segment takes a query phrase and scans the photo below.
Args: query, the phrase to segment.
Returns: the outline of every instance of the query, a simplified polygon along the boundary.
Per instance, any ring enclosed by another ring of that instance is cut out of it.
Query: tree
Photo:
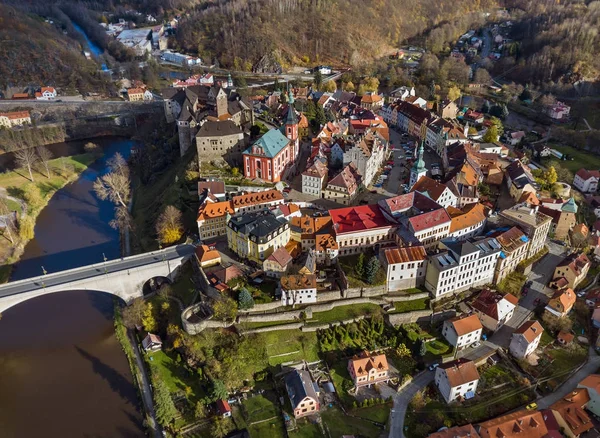
[[[34,235],[34,231],[35,223],[34,219],[30,216],[24,214],[19,221],[19,236],[23,241],[27,241],[33,239]]]
[[[126,230],[131,230],[134,224],[133,219],[130,214],[128,209],[121,206],[117,206],[115,213],[115,218],[108,223],[113,229],[120,230],[122,233]]]
[[[323,90],[327,92],[335,92],[337,88],[336,83],[334,80],[330,80],[325,83],[323,87]]]
[[[232,299],[227,297],[222,297],[222,298],[215,300],[213,304],[213,314],[215,319],[222,320],[232,320],[236,318],[237,314],[237,306],[236,302]]]
[[[549,166],[545,172],[544,173],[544,179],[546,183],[548,188],[552,188],[556,183],[558,179],[557,173],[554,167],[555,166]]]
[[[316,108],[315,117],[315,121],[319,128],[325,124],[327,120],[325,114],[323,106],[319,103],[317,103]]]
[[[531,93],[527,87],[525,88],[524,88],[522,92],[519,96],[519,99],[524,102],[529,101],[531,101],[533,97]]]
[[[197,419],[201,419],[206,417],[207,412],[206,407],[202,402],[198,401],[195,406],[194,411],[194,417]]]
[[[183,230],[182,213],[175,207],[169,204],[158,218],[156,225],[157,234],[160,242],[166,245],[170,245],[178,241],[182,237],[184,229]]]
[[[490,112],[491,108],[490,102],[488,100],[484,100],[481,111],[486,114],[487,114]]]
[[[32,170],[38,160],[38,156],[32,148],[24,148],[16,151],[14,155],[17,166],[27,171],[28,172],[30,181],[34,181]]]
[[[157,323],[153,311],[153,305],[151,302],[147,302],[143,311],[142,316],[142,324],[144,328],[147,332],[154,332],[157,328]]]
[[[217,438],[223,438],[227,435],[229,431],[227,425],[222,417],[215,417],[213,421],[213,424],[211,428],[211,436]]]
[[[101,200],[110,200],[114,205],[119,205],[127,209],[130,196],[130,182],[129,177],[114,171],[113,171],[101,176],[94,182],[93,187],[96,194]]]
[[[447,98],[451,101],[455,101],[461,97],[461,93],[460,89],[456,86],[451,86],[448,91]]]
[[[24,200],[28,206],[29,211],[34,211],[39,209],[43,206],[45,202],[43,198],[40,190],[37,185],[28,183],[24,186],[22,190],[22,196]]]
[[[487,184],[483,183],[480,183],[478,186],[478,190],[480,195],[487,196],[489,196],[491,192],[490,188]]]
[[[482,139],[484,143],[494,143],[498,141],[499,134],[496,125],[493,125],[488,128]]]
[[[86,153],[90,153],[95,155],[100,153],[100,147],[96,144],[92,142],[87,142],[84,146],[84,150]]]
[[[355,90],[355,86],[353,82],[349,81],[347,83],[343,84],[343,88],[345,91],[352,92]]]
[[[474,79],[475,83],[478,84],[488,84],[490,83],[492,79],[488,71],[482,68],[478,68],[475,74]]]
[[[251,294],[250,293],[246,288],[241,288],[241,289],[238,296],[238,300],[239,308],[242,309],[249,309],[253,307],[254,307],[254,301]]]
[[[5,225],[3,235],[13,244],[15,243],[17,235],[17,228],[15,222],[12,218],[12,212],[9,207],[6,198],[0,196],[0,216],[5,216]]]
[[[424,356],[425,356],[427,352],[426,343],[423,341],[421,341],[419,352],[419,355],[423,357]]]
[[[232,175],[235,179],[236,178],[240,175],[240,171],[238,167],[233,167],[231,170]]]
[[[223,381],[215,378],[212,382],[210,395],[212,402],[219,400],[228,398],[229,394],[228,390]]]
[[[356,273],[359,278],[363,278],[365,274],[365,254],[361,252],[359,255],[357,262],[354,268],[354,269]]]
[[[50,161],[53,157],[52,153],[46,148],[42,146],[37,149],[37,153],[39,158],[40,163],[41,163],[45,170],[47,178],[50,178]]]
[[[371,284],[374,282],[375,278],[380,267],[380,263],[378,259],[374,254],[369,260],[365,268],[365,278],[368,283]]]
[[[412,355],[411,351],[408,348],[404,343],[400,343],[402,344],[399,344],[396,350],[396,353],[400,358],[405,357],[411,357]]]
[[[314,77],[313,81],[316,89],[320,91],[323,81],[322,73],[317,69],[315,73],[314,72]]]
[[[131,303],[131,304],[123,309],[122,314],[123,323],[127,328],[132,329],[136,328],[136,326],[141,326],[145,312],[146,308],[146,303],[143,298],[135,298]]]
[[[114,156],[107,161],[107,165],[111,172],[121,175],[128,178],[129,176],[129,167],[126,161],[121,154],[117,152]]]
[[[157,373],[153,373],[152,381],[154,390],[153,393],[154,397],[156,418],[159,423],[164,426],[169,426],[179,414],[172,399],[168,388],[166,384]]]

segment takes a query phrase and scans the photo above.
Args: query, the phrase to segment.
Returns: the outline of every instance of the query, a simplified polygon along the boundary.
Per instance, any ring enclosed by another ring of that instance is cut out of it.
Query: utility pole
[[[106,266],[106,263],[107,259],[104,253],[103,253],[104,267],[105,274],[108,274]]]
[[[44,278],[47,274],[47,272],[43,266],[41,266]],[[43,279],[42,282],[42,286],[45,290],[45,283]]]

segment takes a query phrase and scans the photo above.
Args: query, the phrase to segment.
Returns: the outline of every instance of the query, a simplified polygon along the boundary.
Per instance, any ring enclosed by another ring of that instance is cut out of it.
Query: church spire
[[[230,71],[228,74],[227,84],[227,88],[230,89],[234,87],[232,77]]]
[[[288,82],[288,104],[291,106],[295,105],[294,104],[294,98],[292,90]]]
[[[294,101],[293,94],[288,82],[288,111],[285,123],[287,125],[296,125],[298,122],[296,114],[294,107]]]

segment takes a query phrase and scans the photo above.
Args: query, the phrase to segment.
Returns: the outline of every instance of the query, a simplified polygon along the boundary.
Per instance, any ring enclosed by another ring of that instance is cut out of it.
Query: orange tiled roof
[[[335,238],[332,234],[321,234],[316,237],[316,251],[325,251],[329,249],[334,250],[339,249],[339,246]]]
[[[233,197],[232,202],[235,209],[243,207],[276,201],[283,201],[284,199],[282,193],[274,189],[248,194]]]
[[[570,288],[565,289],[556,291],[551,299],[549,300],[548,305],[549,307],[556,308],[556,306],[559,302],[564,310],[560,313],[565,313],[571,310],[576,301],[576,293]]]
[[[423,246],[417,245],[419,246],[397,247],[387,248],[383,249],[384,256],[387,263],[390,264],[404,263],[418,261],[422,261],[426,259],[427,255],[425,250]]]
[[[467,359],[462,358],[442,364],[438,367],[446,373],[450,387],[454,388],[479,379],[480,377],[474,362]]]
[[[576,437],[580,435],[580,434],[593,428],[593,424],[590,418],[583,408],[590,400],[590,397],[587,389],[583,388],[578,388],[551,406],[550,409],[558,412]]]
[[[543,328],[537,320],[529,320],[522,324],[514,333],[523,335],[529,344],[533,342],[538,336],[541,336],[544,330]]]
[[[15,112],[0,113],[0,117],[6,117],[11,120],[13,120],[25,118],[29,118],[31,116],[30,115],[29,111],[13,111]]]
[[[127,90],[127,92],[128,96],[142,94],[144,94],[145,91],[143,89],[139,88],[131,88]]]
[[[200,206],[197,221],[205,220],[224,216],[228,213],[233,215],[234,211],[232,201],[224,201],[220,202],[214,202],[216,203],[207,202]]]
[[[453,325],[454,329],[458,336],[462,336],[469,333],[479,330],[483,328],[478,316],[475,314],[465,317],[457,317],[450,320],[449,322]]]
[[[479,435],[483,438],[543,438],[548,432],[541,412],[521,410],[479,424]]]
[[[485,208],[482,204],[478,203],[476,204],[472,204],[463,208],[460,215],[456,215],[451,218],[450,233],[465,229],[485,221],[486,217]]]
[[[367,351],[363,351],[359,356],[354,356],[350,361],[353,369],[356,376],[360,376],[368,374],[369,370],[374,369],[381,371],[385,371],[389,370],[387,359],[385,354],[374,355],[370,355]]]
[[[316,288],[316,275],[313,274],[309,275],[290,275],[281,277],[280,281],[282,289],[287,290],[292,290],[312,288]]]
[[[220,253],[216,250],[212,250],[206,245],[202,245],[197,247],[196,248],[196,254],[200,262],[204,262],[212,260],[220,259]]]

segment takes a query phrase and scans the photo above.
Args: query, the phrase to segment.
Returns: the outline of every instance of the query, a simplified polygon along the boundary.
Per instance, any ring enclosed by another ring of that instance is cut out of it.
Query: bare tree
[[[98,178],[94,183],[94,190],[98,197],[103,200],[109,200],[118,206],[120,206],[126,209],[130,198],[130,183],[129,176],[112,171]]]
[[[34,181],[32,170],[34,166],[38,160],[38,157],[33,148],[25,148],[19,150],[15,152],[15,158],[16,162],[19,167],[27,170],[29,174],[29,177],[32,182]]]
[[[129,179],[129,169],[128,165],[126,161],[120,153],[116,153],[115,156],[108,160],[107,164],[112,174],[113,173],[128,177]]]
[[[115,218],[110,221],[109,225],[114,229],[119,230],[122,232],[133,229],[133,220],[127,208],[126,207],[118,206],[115,212]]]
[[[6,198],[0,196],[0,215],[5,217],[4,221],[5,225],[3,235],[14,245],[17,234],[17,230],[15,222],[13,218],[12,212],[8,206]]]
[[[37,149],[37,155],[38,153],[39,160],[44,168],[45,169],[47,178],[50,178],[50,161],[53,157],[52,153],[46,148],[42,146]]]

